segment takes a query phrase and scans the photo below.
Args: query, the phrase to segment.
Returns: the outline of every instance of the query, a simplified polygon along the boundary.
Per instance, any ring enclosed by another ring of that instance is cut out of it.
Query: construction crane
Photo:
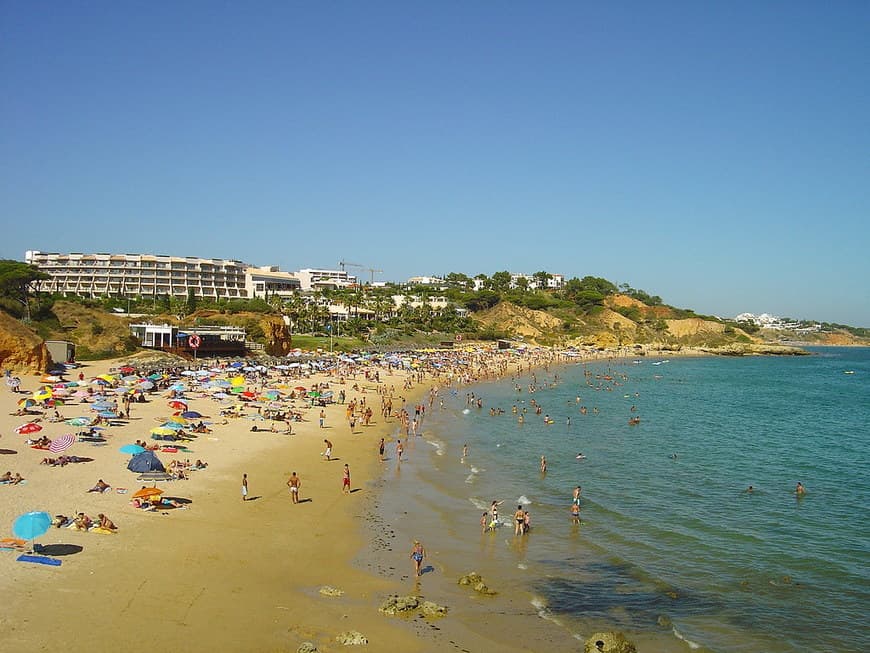
[[[343,272],[346,271],[346,267],[352,267],[363,268],[364,266],[360,264],[349,262],[342,259],[339,263],[340,270]]]
[[[370,273],[370,285],[373,285],[373,279],[375,274],[378,273],[383,273],[383,270],[381,269],[367,268]]]

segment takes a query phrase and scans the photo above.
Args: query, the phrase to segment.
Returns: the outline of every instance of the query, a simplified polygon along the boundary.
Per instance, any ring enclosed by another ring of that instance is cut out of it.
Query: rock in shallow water
[[[319,592],[321,595],[328,596],[336,597],[344,595],[344,591],[330,586],[324,586],[320,588]]]
[[[297,648],[297,653],[318,653],[317,647],[314,643],[310,642],[304,642]]]
[[[346,631],[336,636],[336,641],[345,646],[352,645],[368,645],[368,639],[361,633],[357,631]]]

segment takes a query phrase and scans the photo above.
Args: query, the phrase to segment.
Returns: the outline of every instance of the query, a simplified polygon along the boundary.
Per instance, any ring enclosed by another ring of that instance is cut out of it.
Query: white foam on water
[[[524,563],[521,562],[517,564],[518,569],[525,570],[529,569],[528,568],[528,566]]]
[[[471,473],[475,474],[485,471],[487,471],[483,468],[478,468],[474,466],[472,466],[471,469]]]
[[[532,502],[525,495],[521,495],[517,500],[517,503],[521,505],[531,505]]]
[[[484,510],[488,510],[489,504],[474,497],[470,497],[469,500],[477,509],[482,511]]]
[[[440,456],[444,456],[446,444],[442,441],[438,439],[425,440],[436,449],[436,454]]]
[[[462,411],[462,414],[466,415],[470,413],[471,412],[470,409],[467,408]]]
[[[686,642],[690,649],[694,650],[700,648],[699,644],[690,640],[686,638],[679,632],[675,626],[674,626],[672,630],[675,636],[680,640]]]
[[[474,474],[470,474],[466,477],[465,482],[467,484],[473,484],[476,479],[476,475]]]
[[[547,605],[545,599],[534,595],[531,600],[531,604],[536,610],[539,617],[546,620],[561,626],[561,622],[552,614]]]

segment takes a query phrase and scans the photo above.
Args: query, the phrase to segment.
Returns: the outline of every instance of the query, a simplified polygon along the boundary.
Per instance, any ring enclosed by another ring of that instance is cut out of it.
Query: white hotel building
[[[216,299],[248,298],[246,272],[250,266],[237,260],[211,259],[144,254],[74,253],[63,254],[26,251],[25,262],[36,266],[51,277],[39,283],[38,291],[87,297],[114,296],[134,297],[169,296],[186,297],[191,289],[197,297]]]

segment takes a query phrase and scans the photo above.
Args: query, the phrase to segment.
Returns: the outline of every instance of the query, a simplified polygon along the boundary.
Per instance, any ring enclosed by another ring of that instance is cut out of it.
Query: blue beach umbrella
[[[135,455],[141,453],[146,450],[144,448],[138,445],[132,444],[127,444],[120,447],[119,452],[126,454]]]
[[[195,411],[186,411],[181,413],[181,417],[188,419],[193,419],[202,417],[202,416],[199,412]]]
[[[84,417],[77,417],[66,420],[66,423],[73,426],[84,426],[90,424],[90,418]]]
[[[13,523],[13,534],[17,537],[27,540],[33,540],[47,532],[51,525],[52,519],[48,512],[40,511],[32,511],[19,516]]]

